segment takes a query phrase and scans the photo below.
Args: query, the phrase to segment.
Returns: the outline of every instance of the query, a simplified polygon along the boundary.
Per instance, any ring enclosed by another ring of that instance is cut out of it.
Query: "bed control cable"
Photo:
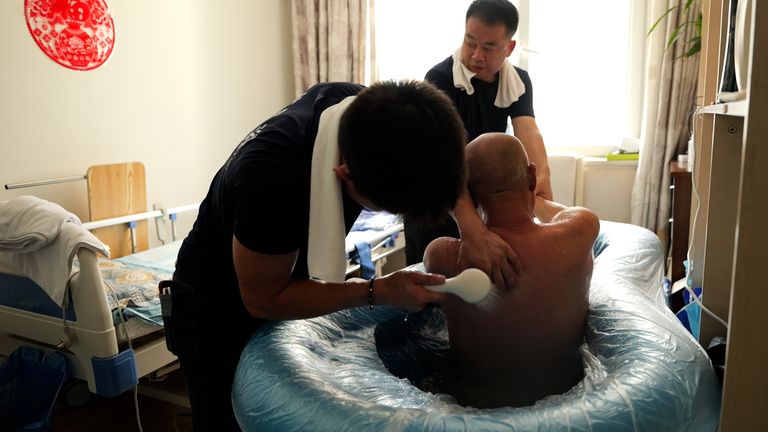
[[[122,308],[120,306],[119,299],[116,292],[113,288],[108,282],[104,281],[104,284],[108,287],[115,299],[117,310],[119,315],[123,330],[125,334],[128,345],[131,350],[133,349],[131,339],[126,326],[126,321],[123,312]],[[133,390],[134,408],[135,406],[136,418],[139,432],[143,432],[140,416],[140,412],[138,402],[138,381]]]

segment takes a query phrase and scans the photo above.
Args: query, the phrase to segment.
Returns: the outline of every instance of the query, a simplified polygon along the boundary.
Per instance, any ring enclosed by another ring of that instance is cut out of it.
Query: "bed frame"
[[[118,336],[119,327],[114,325],[97,256],[91,249],[82,248],[77,252],[79,270],[70,281],[64,307],[55,304],[39,286],[23,275],[16,274],[12,268],[4,268],[0,262],[0,289],[6,294],[13,292],[20,294],[0,305],[0,354],[8,355],[22,345],[45,351],[60,351],[68,358],[71,371],[74,376],[87,382],[89,390],[93,393],[104,396],[115,396],[137,385],[139,378],[161,371],[176,361],[176,357],[167,350],[163,330],[120,344]],[[82,229],[119,224],[131,225],[134,221],[175,214],[176,210],[145,213],[83,224]],[[190,210],[197,209],[196,205],[183,207]]]
[[[395,260],[389,265],[399,268],[405,267],[404,249],[405,245],[404,226],[401,221],[381,230],[353,231],[346,236],[345,248],[348,259],[347,263],[346,276],[363,276],[362,267],[372,267],[375,276],[379,277],[390,272],[385,267],[390,259],[396,258],[396,254],[401,254],[399,261]],[[370,246],[370,260],[363,263],[357,253],[355,244],[362,241]]]

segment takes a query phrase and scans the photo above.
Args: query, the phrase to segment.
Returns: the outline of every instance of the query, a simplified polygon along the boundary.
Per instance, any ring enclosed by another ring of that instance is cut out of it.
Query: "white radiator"
[[[549,154],[549,161],[553,194],[556,201],[566,205],[575,205],[587,207],[596,213],[600,219],[626,223],[630,223],[630,208],[631,194],[637,167],[637,161],[608,161],[604,158],[594,157],[585,157],[569,154]]]
[[[574,154],[549,154],[548,158],[550,169],[551,184],[554,200],[562,204],[569,206],[573,206],[575,202],[576,186],[577,175],[581,157]]]

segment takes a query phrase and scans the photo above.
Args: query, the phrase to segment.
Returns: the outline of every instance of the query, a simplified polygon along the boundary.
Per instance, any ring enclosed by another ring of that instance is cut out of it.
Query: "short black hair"
[[[464,188],[467,174],[464,149],[467,139],[463,124],[451,100],[441,91],[426,81],[380,81],[360,92],[341,117],[339,129],[339,147],[357,191],[376,205],[391,213],[400,214],[417,223],[437,219],[453,208]]]
[[[506,34],[510,38],[516,33],[519,22],[519,17],[517,9],[509,0],[476,0],[472,2],[467,11],[465,21],[472,17],[478,17],[484,24],[491,25],[503,24],[507,30]]]

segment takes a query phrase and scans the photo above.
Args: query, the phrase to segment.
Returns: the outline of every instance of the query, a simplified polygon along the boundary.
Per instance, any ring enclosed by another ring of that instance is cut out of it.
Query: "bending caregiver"
[[[506,242],[486,229],[466,192],[465,131],[452,101],[428,82],[379,82],[367,88],[352,83],[326,83],[315,85],[292,104],[254,129],[237,147],[213,179],[192,230],[181,246],[174,275],[171,282],[172,310],[166,325],[166,337],[178,357],[188,388],[195,430],[222,429],[238,430],[230,399],[233,376],[243,347],[254,331],[267,320],[313,317],[348,308],[386,304],[413,311],[444,302],[445,294],[433,292],[424,287],[444,283],[444,276],[403,270],[378,279],[345,281],[344,236],[364,207],[403,215],[413,222],[430,221],[452,209],[463,232],[465,266],[483,269],[498,286],[513,286],[516,276],[517,257]],[[380,166],[393,167],[400,175],[381,180]],[[215,376],[204,372],[212,368],[218,372]]]

